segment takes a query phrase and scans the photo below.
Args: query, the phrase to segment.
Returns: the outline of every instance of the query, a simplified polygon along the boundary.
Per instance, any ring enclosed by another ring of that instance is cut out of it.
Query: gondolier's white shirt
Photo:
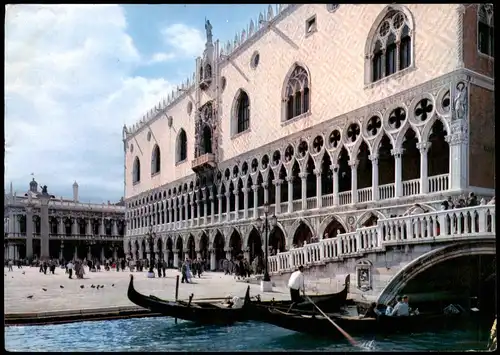
[[[304,290],[305,288],[304,281],[305,283],[304,274],[300,271],[295,271],[291,276],[289,280],[288,287],[292,289],[298,290],[300,289]]]
[[[408,303],[402,302],[398,302],[396,306],[394,308],[391,314],[391,316],[409,316],[409,307]]]

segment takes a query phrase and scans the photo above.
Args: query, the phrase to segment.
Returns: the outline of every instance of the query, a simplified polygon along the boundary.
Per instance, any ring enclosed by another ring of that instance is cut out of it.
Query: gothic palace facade
[[[332,238],[391,216],[437,209],[443,199],[473,192],[480,197],[494,196],[494,153],[493,6],[486,4],[422,4],[396,5],[308,4],[271,6],[230,42],[212,41],[212,24],[205,23],[207,39],[205,51],[196,61],[196,73],[131,127],[124,127],[126,206],[127,229],[124,244],[125,253],[134,258],[156,256],[176,265],[186,257],[205,257],[216,269],[219,260],[243,252],[249,260],[261,253],[265,238],[257,218],[263,218],[267,202],[270,217],[269,242],[271,250],[282,251],[322,238]]]
[[[123,238],[125,234],[125,207],[123,202],[115,204],[97,204],[83,203],[79,201],[79,188],[77,183],[73,183],[73,199],[59,198],[49,194],[45,185],[40,193],[37,182],[33,179],[29,185],[29,189],[22,197],[13,192],[11,184],[10,193],[5,193],[4,202],[4,260],[35,259],[45,259],[49,258],[70,260],[76,257],[81,258],[96,258],[100,260],[114,258],[123,257]]]

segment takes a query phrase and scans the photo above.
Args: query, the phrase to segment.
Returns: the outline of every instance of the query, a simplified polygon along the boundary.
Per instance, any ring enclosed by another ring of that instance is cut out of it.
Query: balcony
[[[208,153],[201,155],[196,158],[192,161],[192,170],[197,174],[198,174],[202,173],[206,171],[212,170],[216,167],[216,163],[215,156],[213,153]]]

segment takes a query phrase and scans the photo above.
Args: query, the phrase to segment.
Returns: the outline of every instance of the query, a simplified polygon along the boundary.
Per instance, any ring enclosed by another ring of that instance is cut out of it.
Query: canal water
[[[343,341],[318,340],[308,336],[265,324],[249,322],[228,327],[200,326],[191,322],[181,321],[176,325],[172,318],[142,318],[123,320],[84,322],[58,325],[5,327],[5,346],[8,351],[47,351],[70,352],[76,351],[89,352],[108,351],[112,352],[143,351],[293,351],[445,351],[484,350],[487,345],[488,329],[479,330],[472,325],[460,329],[405,335],[395,335],[388,338],[372,338],[354,337],[360,347],[354,347]],[[332,332],[336,331],[332,326]]]

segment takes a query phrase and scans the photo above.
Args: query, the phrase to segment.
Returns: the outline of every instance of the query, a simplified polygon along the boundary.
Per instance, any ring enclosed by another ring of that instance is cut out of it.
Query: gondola
[[[426,331],[433,329],[441,329],[445,326],[454,324],[462,316],[459,314],[422,314],[403,317],[380,316],[376,319],[372,318],[353,317],[343,316],[339,314],[332,314],[328,315],[338,326],[351,335],[388,335],[398,333],[412,333]],[[305,314],[302,312],[286,312],[274,308],[268,307],[257,310],[252,310],[253,320],[277,326],[286,329],[319,337],[339,339],[344,337],[332,324],[329,319],[319,314]]]
[[[136,291],[133,284],[133,275],[130,275],[130,281],[127,294],[130,301],[139,306],[148,309],[154,313],[158,313],[170,317],[191,321],[202,324],[208,324],[228,325],[240,321],[246,320],[245,307],[249,301],[249,291],[250,287],[247,288],[244,304],[242,308],[227,308],[227,305],[204,302],[196,303],[181,301],[170,301],[162,300],[154,296],[146,296]]]
[[[321,308],[325,312],[337,312],[346,304],[350,283],[350,275],[347,275],[345,279],[344,287],[340,292],[331,294],[319,295],[313,295],[309,296],[315,304]],[[260,302],[259,300],[256,302],[252,302],[252,306],[257,306],[270,307],[284,311],[298,310],[309,313],[310,312],[317,313],[313,304],[306,300],[303,302],[295,304],[288,300],[284,301],[270,301]]]

